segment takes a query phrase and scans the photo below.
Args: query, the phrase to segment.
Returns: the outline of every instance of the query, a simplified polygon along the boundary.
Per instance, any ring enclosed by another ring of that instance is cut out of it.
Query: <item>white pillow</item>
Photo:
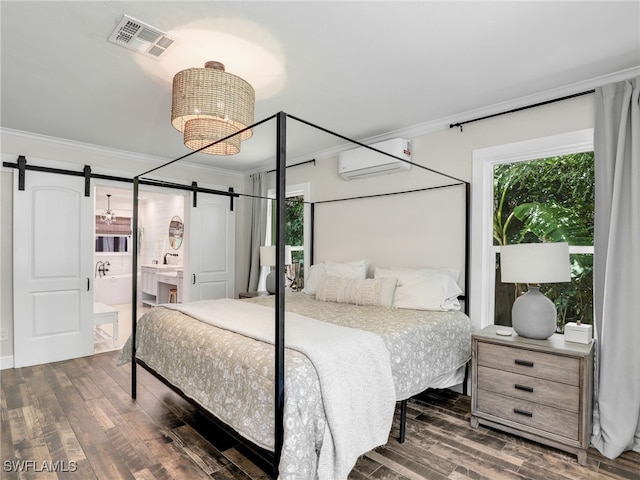
[[[392,307],[397,280],[394,278],[364,279],[329,276],[325,276],[319,284],[316,293],[316,299],[322,301],[327,301],[341,303],[348,303],[356,305],[368,305],[388,307]]]
[[[359,261],[345,263],[341,263],[329,261],[319,264],[312,265],[309,270],[302,293],[313,295],[316,294],[317,289],[320,282],[327,275],[339,277],[352,278],[366,278],[368,266],[368,262],[364,259]]]
[[[437,310],[441,311],[452,310],[460,310],[460,304],[457,298],[462,291],[449,273],[444,269],[379,268],[375,267],[374,278],[397,278],[398,282],[395,293],[393,307],[422,310]]]
[[[324,262],[326,275],[349,278],[356,278],[365,279],[367,275],[368,263],[365,259],[353,262],[341,263],[330,261]]]
[[[313,295],[315,294],[319,284],[326,275],[325,266],[324,264],[318,264],[310,266],[308,274],[302,292],[306,294]]]

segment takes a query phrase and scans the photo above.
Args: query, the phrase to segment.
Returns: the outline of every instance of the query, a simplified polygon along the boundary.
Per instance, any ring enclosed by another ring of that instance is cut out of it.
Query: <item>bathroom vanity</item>
[[[153,306],[164,303],[169,303],[169,290],[173,288],[177,289],[178,302],[181,303],[183,296],[183,270],[181,266],[177,265],[168,265],[155,264],[151,265],[141,265],[141,293],[140,297],[143,304]]]
[[[183,281],[183,270],[181,269],[171,272],[161,272],[156,275],[157,281],[157,294],[156,299],[158,304],[167,303],[171,303],[170,294],[170,290],[175,288],[177,291],[177,303],[182,303],[183,299],[183,287],[182,289]]]

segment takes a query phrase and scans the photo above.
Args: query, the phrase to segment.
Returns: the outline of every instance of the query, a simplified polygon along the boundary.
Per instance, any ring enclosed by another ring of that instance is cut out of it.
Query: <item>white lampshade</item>
[[[521,283],[534,284],[567,282],[571,281],[571,277],[568,244],[563,242],[555,243],[515,244],[500,247],[501,280],[504,283]]]
[[[503,283],[529,283],[528,292],[517,298],[512,307],[512,326],[518,335],[529,338],[542,340],[550,337],[556,331],[557,311],[553,302],[540,292],[539,284],[546,283],[569,282],[571,279],[569,257],[569,248],[567,243],[538,243],[534,244],[517,244],[500,247],[501,279]]]
[[[271,267],[276,265],[276,246],[260,246],[260,262],[261,266],[267,266]],[[286,266],[292,264],[291,250],[291,246],[287,245],[285,247],[285,255],[284,262]]]

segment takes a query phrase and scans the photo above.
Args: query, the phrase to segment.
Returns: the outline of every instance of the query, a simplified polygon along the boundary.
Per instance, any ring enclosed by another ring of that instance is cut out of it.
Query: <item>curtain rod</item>
[[[502,112],[481,117],[461,122],[450,124],[449,128],[459,127],[461,132],[463,131],[463,125],[470,123],[516,112],[561,101],[585,95],[594,93],[596,91],[594,89],[554,99],[525,106]]]
[[[367,195],[341,198],[326,200],[322,200],[314,202],[305,202],[303,203],[320,204],[333,203],[337,202],[355,200],[374,198],[398,195],[422,192],[439,189],[458,186],[462,185],[466,185],[466,182],[456,183],[422,188],[402,191]]]
[[[310,163],[316,164],[316,158],[294,164],[290,165],[288,165],[284,168],[289,168],[299,166]],[[276,169],[271,169],[273,170],[269,170],[265,173],[271,173],[276,172]]]

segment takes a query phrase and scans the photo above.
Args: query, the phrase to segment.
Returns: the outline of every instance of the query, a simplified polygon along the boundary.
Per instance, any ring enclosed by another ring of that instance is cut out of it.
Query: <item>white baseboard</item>
[[[0,370],[14,368],[14,357],[15,356],[11,355],[10,356],[6,356],[0,357]]]

